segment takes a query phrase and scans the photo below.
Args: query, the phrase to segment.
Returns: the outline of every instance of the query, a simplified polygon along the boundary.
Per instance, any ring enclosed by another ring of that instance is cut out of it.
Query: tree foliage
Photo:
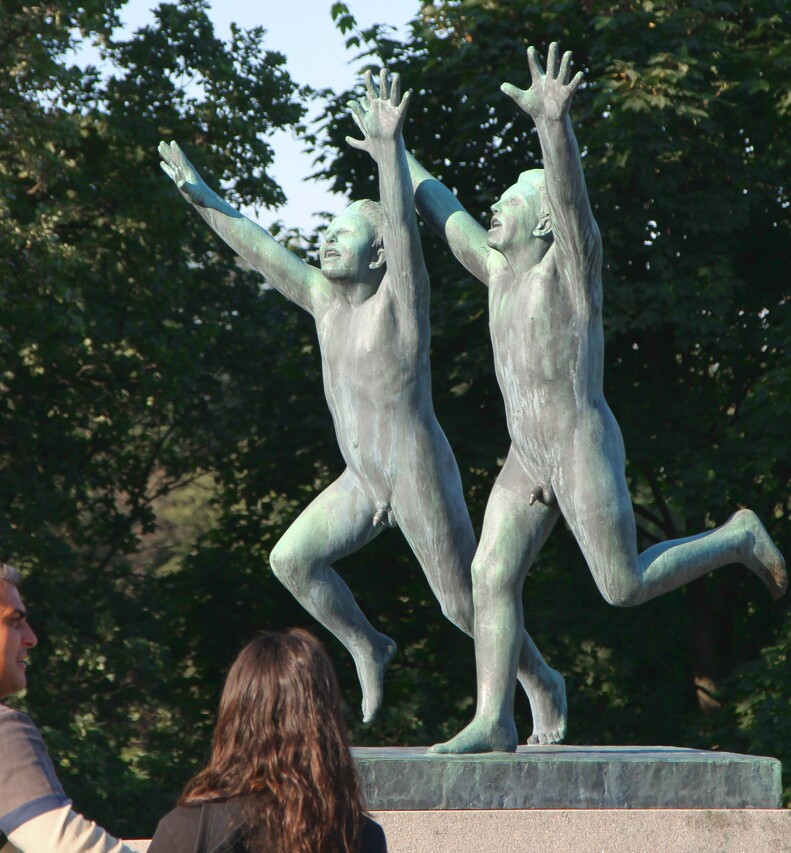
[[[5,226],[0,233],[0,491],[3,558],[29,571],[25,595],[41,640],[25,704],[43,727],[75,804],[120,834],[148,834],[205,752],[226,664],[258,628],[311,622],[267,570],[268,552],[300,509],[341,471],[310,318],[267,289],[223,247],[158,171],[158,139],[178,139],[205,177],[236,203],[264,208],[283,197],[271,174],[270,130],[283,126],[310,138],[301,123],[306,98],[260,30],[235,30],[229,43],[216,39],[203,0],[161,4],[152,25],[123,40],[116,35],[123,0],[0,7],[0,212]],[[573,118],[605,251],[606,394],[625,436],[641,545],[720,524],[740,504],[755,508],[787,551],[791,458],[783,419],[791,404],[789,361],[789,187],[791,27],[783,0],[728,2],[436,0],[421,7],[403,44],[384,26],[360,33],[343,2],[332,7],[362,66],[386,63],[414,90],[406,144],[484,220],[493,199],[541,155],[530,123],[499,90],[500,82],[526,83],[526,45],[570,47],[588,82],[575,98]],[[525,587],[528,627],[569,685],[572,742],[674,743],[758,750],[788,758],[787,655],[791,625],[753,577],[735,566],[634,611],[615,611],[600,600],[574,542],[559,528],[545,547]],[[364,729],[350,709],[353,740],[362,743],[427,743],[453,734],[470,718],[474,699],[473,644],[445,621],[401,535],[391,531],[339,566],[374,623],[399,642],[380,719]],[[465,275],[435,237],[423,234],[431,276],[435,406],[459,461],[473,519],[478,523],[509,440],[489,349],[484,289]],[[350,197],[377,196],[371,161],[343,143],[351,128],[344,94],[328,102],[319,164]],[[325,632],[351,710],[360,694],[351,660]],[[78,68],[69,50],[84,40],[97,42],[106,69]],[[528,727],[526,702],[519,697],[519,727]]]
[[[279,202],[283,194],[269,173],[273,154],[267,138],[275,127],[299,129],[309,91],[298,88],[285,69],[283,55],[265,48],[263,30],[235,30],[227,43],[215,37],[204,0],[161,4],[152,25],[123,40],[114,35],[122,2],[2,5],[3,62],[0,71],[0,213],[0,347],[2,351],[0,452],[3,558],[30,571],[26,592],[41,640],[28,703],[61,763],[67,788],[81,807],[119,832],[148,832],[202,750],[210,703],[223,665],[248,635],[234,624],[235,599],[214,588],[240,561],[206,550],[190,585],[143,553],[173,490],[230,477],[246,443],[257,443],[272,417],[293,424],[304,414],[299,403],[288,409],[303,380],[291,354],[305,347],[305,326],[281,313],[254,275],[244,272],[185,205],[158,169],[157,141],[176,137],[235,202],[261,207]],[[282,481],[296,480],[295,489],[313,474],[309,465],[277,460],[273,441],[267,458],[245,480],[251,507]],[[210,644],[222,645],[207,677],[186,629],[194,612]],[[108,71],[78,67],[70,50],[86,39],[97,42]],[[202,532],[217,527],[217,510],[194,522]],[[266,600],[257,617],[266,622]]]

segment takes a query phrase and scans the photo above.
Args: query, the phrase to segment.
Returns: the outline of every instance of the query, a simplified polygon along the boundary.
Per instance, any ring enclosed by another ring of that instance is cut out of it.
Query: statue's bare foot
[[[727,523],[737,522],[748,534],[748,552],[745,557],[745,565],[762,580],[773,598],[778,599],[785,594],[788,582],[784,559],[756,514],[748,509],[742,509],[735,513]]]
[[[447,742],[434,745],[428,751],[435,754],[457,754],[499,752],[512,752],[516,750],[518,738],[515,724],[512,718],[491,723],[476,716],[472,722],[456,736]]]
[[[527,740],[528,745],[561,743],[565,738],[567,730],[567,704],[564,677],[554,669],[548,668],[546,680],[538,689],[532,687],[528,695],[533,719],[533,733]]]
[[[389,664],[398,649],[395,642],[384,634],[379,634],[376,644],[373,649],[372,654],[367,654],[359,658],[354,657],[363,696],[362,703],[363,722],[368,723],[373,720],[380,708],[383,700],[383,688],[384,676]]]

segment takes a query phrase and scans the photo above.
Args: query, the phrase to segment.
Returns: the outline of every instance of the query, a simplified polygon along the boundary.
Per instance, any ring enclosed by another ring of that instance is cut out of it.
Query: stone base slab
[[[353,748],[353,753],[370,810],[535,809],[713,809],[779,808],[781,801],[781,763],[771,758],[668,747],[604,747],[555,745],[522,747],[514,754],[432,755],[423,748],[393,747]]]
[[[791,853],[791,810],[625,810],[575,810],[379,811],[372,815],[384,827],[389,853],[757,853]],[[135,853],[146,853],[149,841],[127,841]]]
[[[378,812],[373,815],[385,830],[389,853],[722,853],[783,853],[791,850],[791,812],[784,810],[574,810],[435,811]]]

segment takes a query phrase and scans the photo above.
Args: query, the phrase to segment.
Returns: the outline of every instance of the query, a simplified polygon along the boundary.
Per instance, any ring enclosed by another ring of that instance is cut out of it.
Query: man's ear
[[[386,262],[384,248],[381,246],[377,248],[377,254],[375,260],[369,264],[369,269],[377,269],[383,266]]]
[[[552,232],[552,226],[550,214],[544,210],[539,216],[538,222],[532,233],[533,236],[540,237],[544,237],[549,236]]]

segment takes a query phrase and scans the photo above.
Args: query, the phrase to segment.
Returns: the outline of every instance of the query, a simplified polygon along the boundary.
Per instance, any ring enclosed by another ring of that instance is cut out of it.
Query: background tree
[[[295,462],[286,442],[259,444],[271,418],[309,433],[313,426],[312,408],[299,402],[303,375],[288,354],[305,346],[305,329],[262,291],[260,278],[242,270],[183,203],[159,171],[156,147],[160,138],[176,138],[235,203],[262,206],[279,202],[283,194],[268,173],[273,154],[266,137],[278,126],[299,130],[307,96],[285,71],[283,55],[264,49],[264,30],[234,31],[228,43],[216,39],[203,0],[160,5],[153,23],[122,42],[113,35],[122,1],[33,5],[4,1],[0,14],[3,62],[0,68],[0,365],[0,494],[3,558],[31,571],[27,594],[40,636],[39,670],[26,699],[61,765],[65,784],[80,807],[121,834],[150,831],[204,747],[201,738],[211,721],[210,698],[225,663],[253,631],[235,620],[236,600],[227,590],[250,591],[230,580],[239,561],[206,548],[189,585],[173,573],[174,565],[145,550],[175,490],[200,499],[192,527],[204,531],[218,524],[212,499],[247,441],[259,445],[257,466],[245,485],[253,507],[281,480],[283,495],[314,476],[310,456]],[[83,40],[95,40],[111,71],[77,68],[69,50]],[[246,545],[241,517],[233,544],[258,554],[261,539]],[[271,604],[258,595],[257,624],[266,624]],[[195,542],[180,543],[187,557]]]
[[[154,23],[123,42],[114,35],[121,1],[66,3],[53,5],[4,2],[0,8],[0,206],[4,227],[0,233],[0,527],[5,559],[29,571],[26,594],[41,640],[26,705],[43,726],[75,804],[120,834],[146,835],[204,754],[224,668],[257,628],[314,624],[267,570],[268,552],[297,513],[342,467],[322,392],[315,336],[309,317],[268,290],[224,248],[158,172],[158,139],[178,139],[208,181],[237,203],[263,207],[279,199],[266,135],[277,126],[307,134],[301,123],[305,98],[259,30],[235,31],[227,44],[214,37],[203,0],[160,5]],[[742,502],[755,508],[788,553],[789,453],[784,416],[789,411],[788,192],[790,21],[784,2],[543,2],[439,1],[422,6],[403,44],[381,26],[360,34],[343,3],[333,5],[338,23],[364,52],[360,66],[388,63],[415,90],[406,142],[486,222],[488,206],[521,170],[538,164],[539,148],[530,123],[499,91],[501,81],[526,82],[525,46],[559,40],[588,74],[572,112],[605,249],[606,394],[624,432],[642,546],[721,522]],[[574,543],[558,529],[538,559],[525,590],[529,627],[570,687],[572,741],[712,745],[778,754],[791,767],[787,688],[791,624],[751,575],[736,567],[633,611],[615,611],[601,601]],[[357,723],[359,687],[349,657],[321,630],[338,665],[356,742],[429,743],[451,735],[470,719],[474,694],[471,642],[445,621],[401,535],[391,531],[339,566],[374,622],[401,645],[387,680],[386,708],[371,728]],[[424,234],[433,287],[435,405],[460,463],[473,518],[477,523],[509,441],[488,342],[485,295],[429,233]],[[345,94],[328,101],[321,167],[353,198],[376,194],[371,162],[342,142],[350,131]],[[97,40],[111,71],[75,68],[68,49],[81,39]],[[521,731],[530,724],[520,697]]]

